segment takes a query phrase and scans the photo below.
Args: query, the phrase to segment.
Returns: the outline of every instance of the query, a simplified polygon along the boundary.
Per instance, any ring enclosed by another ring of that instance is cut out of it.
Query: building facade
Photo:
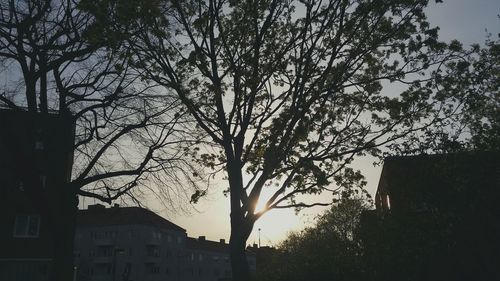
[[[71,257],[73,243],[71,227],[77,208],[76,196],[67,185],[71,177],[73,154],[74,125],[71,118],[55,114],[44,114],[10,110],[0,110],[0,223],[0,281],[45,280],[66,280],[71,277],[73,267]]]
[[[392,157],[385,160],[376,196],[376,210],[363,213],[361,220],[362,235],[367,263],[374,280],[500,280],[500,242],[500,209],[497,199],[500,195],[500,152],[473,152],[438,155],[429,155],[405,157]]]
[[[150,211],[139,207],[120,207],[116,205],[110,209],[98,204],[89,206],[88,210],[79,210],[75,240],[75,253],[76,281],[162,281],[166,280],[185,281],[212,281],[227,280],[232,277],[229,259],[229,246],[224,240],[216,241],[206,240],[203,236],[196,239],[187,236],[186,230]],[[255,256],[249,253],[249,263],[255,270]]]

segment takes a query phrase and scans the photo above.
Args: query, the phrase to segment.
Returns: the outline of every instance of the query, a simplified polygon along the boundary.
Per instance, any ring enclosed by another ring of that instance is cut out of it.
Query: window
[[[162,236],[161,232],[154,231],[152,234],[153,235],[153,239],[156,239],[161,240]]]
[[[108,275],[112,274],[112,264],[108,263],[101,264],[99,263],[94,265],[95,269],[95,275]]]
[[[104,237],[107,238],[116,238],[117,234],[117,231],[105,231],[104,233]]]
[[[40,185],[44,190],[46,187],[47,177],[44,175],[40,175]]]
[[[152,245],[148,245],[146,246],[147,256],[152,257],[160,257],[160,249],[156,246]]]
[[[132,269],[132,265],[131,263],[127,263],[123,272],[122,276],[124,280],[129,280],[129,277],[131,273]]]
[[[160,272],[160,268],[157,264],[151,263],[147,263],[145,264],[146,268],[146,272],[152,274],[159,274]]]
[[[39,140],[35,142],[35,149],[38,150],[43,150],[44,148],[44,146],[42,141]]]
[[[97,257],[111,257],[113,254],[113,247],[111,246],[98,246],[96,254]]]
[[[34,146],[36,151],[37,150],[42,150],[44,149],[44,145],[42,141],[43,137],[43,133],[42,129],[37,129],[36,132],[36,140]]]
[[[39,233],[40,221],[40,216],[38,215],[17,215],[15,220],[14,231],[14,237],[34,238],[38,237]]]

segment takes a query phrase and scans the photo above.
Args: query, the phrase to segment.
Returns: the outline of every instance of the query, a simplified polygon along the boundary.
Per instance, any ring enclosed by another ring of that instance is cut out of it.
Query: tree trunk
[[[29,79],[25,77],[26,89],[26,98],[28,107],[28,111],[33,112],[37,112],[37,108],[36,91],[36,84],[35,86],[36,80],[34,82],[33,79]]]
[[[230,253],[232,273],[232,281],[250,281],[250,271],[246,255],[246,242],[251,232],[253,225],[248,222],[245,218],[245,211],[241,203],[242,193],[244,190],[241,172],[241,164],[237,158],[228,157],[227,168],[230,187],[231,225],[231,235],[229,244],[230,248]],[[232,155],[232,151],[226,151],[226,155]]]
[[[45,69],[46,63],[46,58],[45,54],[42,53],[39,57],[40,61],[40,81],[39,85],[40,105],[39,103],[40,108],[40,112],[44,113],[48,113],[48,109],[47,88],[47,73]]]
[[[230,253],[232,273],[232,281],[247,281],[251,280],[251,274],[250,269],[246,255],[246,243],[253,227],[244,222],[237,225],[231,225],[231,235],[229,244],[230,248]]]

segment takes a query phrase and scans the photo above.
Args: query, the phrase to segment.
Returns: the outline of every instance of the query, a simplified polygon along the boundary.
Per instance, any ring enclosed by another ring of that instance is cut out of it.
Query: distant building
[[[366,253],[366,258],[373,280],[500,280],[500,241],[500,205],[497,200],[500,196],[500,152],[478,152],[441,155],[432,155],[386,158],[376,195],[376,210],[365,212],[361,220],[361,231]]]
[[[182,280],[183,268],[186,259],[184,251],[186,236],[186,231],[182,228],[145,209],[135,207],[121,208],[117,206],[110,208],[106,208],[102,205],[97,204],[91,206],[86,210],[80,210],[78,214],[77,227],[75,238],[75,264],[77,268],[77,280],[133,280],[137,281],[160,280]]]
[[[251,253],[252,253],[255,258],[255,262],[256,262],[254,270],[259,269],[259,271],[265,270],[264,271],[268,272],[272,271],[272,269],[267,267],[274,265],[273,261],[277,256],[279,253],[277,249],[269,246],[258,246],[257,244],[253,244],[252,246],[247,247],[247,251]]]
[[[197,239],[188,237],[185,229],[178,226],[150,211],[139,207],[121,207],[117,206],[108,208],[98,204],[89,206],[88,210],[79,210],[75,240],[75,264],[77,268],[76,280],[81,281],[106,281],[110,280],[131,281],[154,281],[158,280],[193,281],[212,281],[227,280],[232,277],[229,256],[229,245],[222,239],[218,242],[206,240],[203,235]],[[249,253],[249,263],[255,271],[255,256]]]
[[[76,194],[66,185],[70,181],[73,156],[74,124],[71,117],[54,114],[44,114],[0,109],[0,274],[1,281],[45,280],[66,280],[72,276],[72,260],[67,258],[73,251],[73,233],[70,227],[74,221],[77,205]]]
[[[188,256],[187,265],[188,270],[187,275],[187,280],[209,281],[227,279],[231,278],[231,268],[229,254],[229,245],[225,243],[225,239],[221,239],[219,242],[206,240],[204,236],[200,236],[198,239],[194,238],[187,238],[186,248]]]

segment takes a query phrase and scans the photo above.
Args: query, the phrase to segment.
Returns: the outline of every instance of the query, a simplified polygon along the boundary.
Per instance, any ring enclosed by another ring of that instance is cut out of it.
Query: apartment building
[[[179,226],[174,224],[151,211],[137,207],[121,207],[117,205],[106,209],[102,204],[91,205],[88,209],[79,211],[75,239],[75,253],[76,281],[158,281],[162,280],[187,281],[217,281],[231,279],[231,271],[229,259],[229,246],[224,240],[216,241],[209,241],[203,236],[196,239],[187,236],[186,230]],[[251,267],[255,272],[255,256],[249,252],[248,256]]]
[[[66,280],[72,276],[72,260],[67,258],[73,251],[73,235],[71,226],[76,215],[77,205],[76,195],[66,186],[70,179],[73,156],[74,125],[71,117],[57,114],[48,114],[34,113],[17,110],[0,109],[0,277],[1,281],[46,280]]]
[[[362,237],[369,271],[375,273],[370,278],[376,280],[500,280],[500,244],[498,238],[500,234],[500,208],[497,201],[500,195],[500,152],[465,152],[461,153],[395,157],[385,159],[375,200],[376,210],[364,212],[361,219]]]
[[[154,281],[165,280],[183,280],[186,255],[184,251],[187,235],[185,229],[178,226],[150,211],[139,207],[120,207],[116,205],[110,208],[105,208],[102,204],[91,205],[87,210],[80,210],[77,219],[77,228],[75,238],[75,264],[77,268],[77,280],[91,280],[95,281],[122,280]]]

